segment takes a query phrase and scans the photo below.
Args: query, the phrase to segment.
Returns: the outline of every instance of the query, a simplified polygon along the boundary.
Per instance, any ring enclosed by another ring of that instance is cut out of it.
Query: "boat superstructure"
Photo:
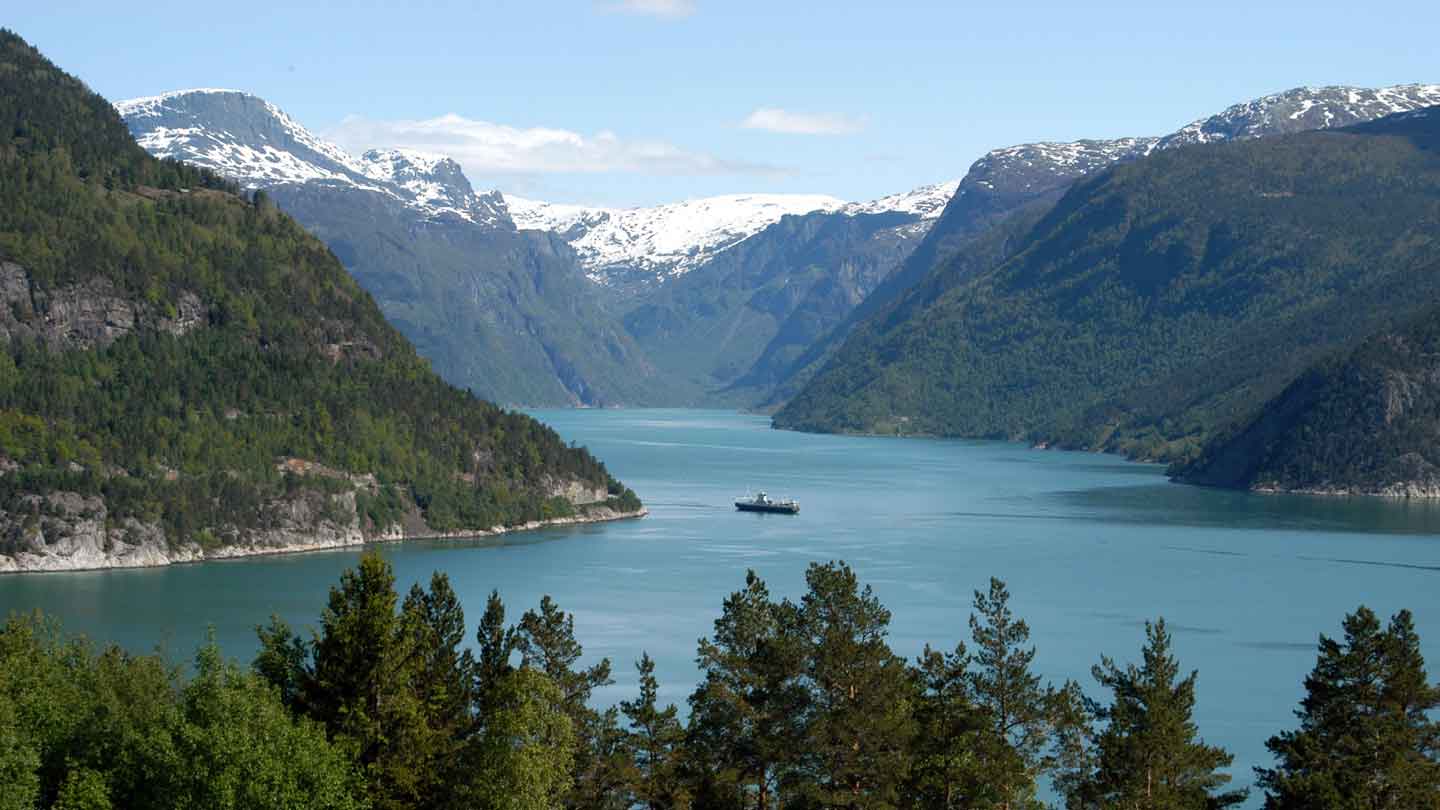
[[[743,511],[790,514],[798,514],[800,510],[799,502],[793,499],[787,499],[779,500],[770,498],[766,493],[762,491],[753,496],[748,496],[735,500],[737,510]]]

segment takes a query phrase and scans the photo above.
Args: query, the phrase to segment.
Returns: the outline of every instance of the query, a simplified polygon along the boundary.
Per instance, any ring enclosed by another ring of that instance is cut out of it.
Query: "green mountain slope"
[[[624,324],[666,378],[674,381],[674,393],[690,392],[701,401],[748,404],[766,395],[792,360],[848,314],[912,248],[914,240],[913,229],[926,227],[916,215],[894,212],[858,215],[835,212],[819,212],[798,216],[788,216],[639,300],[625,315]]]
[[[0,337],[0,569],[139,564],[434,532],[484,529],[604,510],[606,514],[639,509],[638,502],[593,458],[529,417],[506,412],[443,383],[395,330],[329,251],[263,196],[250,203],[213,174],[148,157],[134,142],[112,107],[9,31],[0,31],[0,298]]]
[[[649,363],[618,321],[598,307],[592,285],[577,271],[570,246],[551,234],[478,224],[457,219],[425,219],[383,195],[353,188],[291,183],[270,190],[279,205],[332,248],[363,287],[374,296],[385,315],[450,382],[503,403],[595,406],[651,403],[659,386]]]
[[[1412,113],[1345,130],[1167,150],[1081,181],[1031,228],[1012,257],[990,270],[956,275],[961,280],[929,301],[902,302],[864,323],[823,371],[776,418],[776,426],[800,429],[1005,437],[1124,451],[1141,457],[1188,458],[1218,428],[1247,415],[1316,361],[1406,317],[1440,288],[1440,159],[1433,147],[1438,119]]]
[[[1348,356],[1321,363],[1299,377],[1252,418],[1218,437],[1192,462],[1171,470],[1177,479],[1190,483],[1260,490],[1440,497],[1440,307],[1433,305],[1407,327],[1376,335]]]

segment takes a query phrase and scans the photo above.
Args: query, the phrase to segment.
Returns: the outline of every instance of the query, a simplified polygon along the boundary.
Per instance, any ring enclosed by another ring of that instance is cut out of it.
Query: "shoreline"
[[[448,532],[402,533],[383,534],[353,542],[346,539],[280,546],[223,547],[212,552],[191,551],[189,547],[175,550],[173,558],[168,557],[161,563],[152,557],[145,556],[130,564],[123,563],[97,566],[16,568],[0,570],[0,577],[167,568],[171,566],[240,560],[257,557],[287,555],[363,548],[367,546],[429,540],[457,540],[498,536],[550,528],[641,519],[650,514],[644,506],[636,511],[618,513],[604,508],[601,514],[579,515],[531,521],[513,526]]]

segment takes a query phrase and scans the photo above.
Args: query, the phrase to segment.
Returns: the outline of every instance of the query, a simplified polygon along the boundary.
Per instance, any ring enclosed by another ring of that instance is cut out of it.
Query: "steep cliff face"
[[[183,291],[168,311],[145,302],[134,301],[107,279],[93,279],[49,289],[36,284],[30,272],[17,263],[0,259],[0,342],[9,343],[19,340],[37,341],[51,351],[103,348],[121,337],[146,329],[179,337],[203,325],[207,311],[197,295],[190,291]]]

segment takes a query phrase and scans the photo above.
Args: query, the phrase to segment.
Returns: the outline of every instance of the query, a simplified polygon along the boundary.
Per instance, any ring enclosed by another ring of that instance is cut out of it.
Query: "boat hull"
[[[743,502],[736,502],[735,507],[740,511],[787,514],[799,514],[799,505],[773,504],[759,504]]]

